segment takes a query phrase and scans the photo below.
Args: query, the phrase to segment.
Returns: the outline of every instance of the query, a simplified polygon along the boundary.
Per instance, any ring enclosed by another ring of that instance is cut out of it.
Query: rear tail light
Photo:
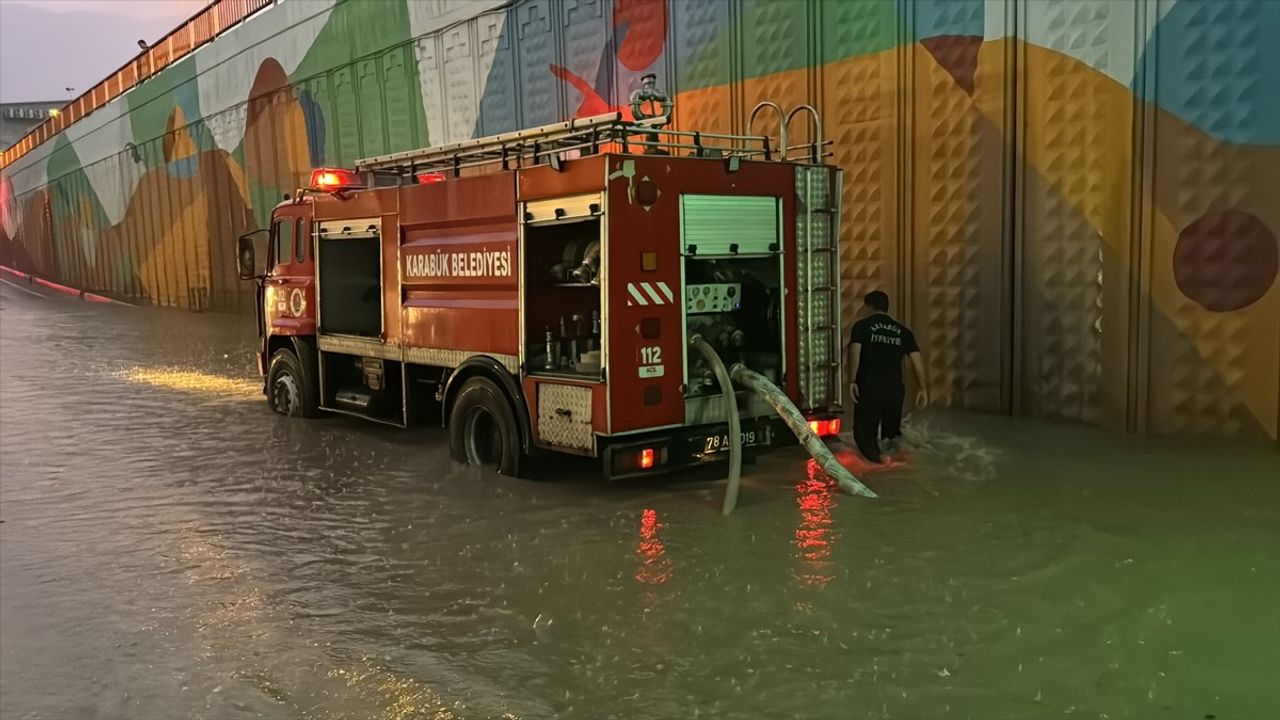
[[[829,419],[817,419],[809,421],[809,427],[812,432],[820,437],[836,435],[840,432],[841,422],[841,418],[833,418]]]
[[[653,448],[643,448],[639,454],[639,465],[641,469],[649,469],[653,467],[655,463],[655,452]]]
[[[447,178],[443,172],[427,172],[425,173],[420,173],[416,175],[416,180],[418,184],[433,184],[445,182]]]

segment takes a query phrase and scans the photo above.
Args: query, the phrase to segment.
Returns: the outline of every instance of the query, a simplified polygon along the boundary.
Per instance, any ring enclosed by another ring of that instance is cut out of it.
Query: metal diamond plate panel
[[[1229,250],[1258,240],[1239,219],[1251,215],[1272,237],[1263,239],[1263,246],[1280,234],[1280,211],[1275,200],[1276,165],[1264,156],[1214,138],[1248,136],[1258,108],[1257,90],[1275,68],[1263,61],[1265,44],[1253,39],[1262,25],[1267,3],[1217,3],[1173,7],[1181,14],[1176,32],[1162,33],[1156,70],[1157,96],[1167,97],[1203,125],[1204,132],[1161,114],[1156,117],[1155,133],[1159,156],[1154,181],[1155,202],[1169,220],[1153,233],[1151,255],[1153,321],[1150,336],[1148,426],[1159,432],[1275,435],[1280,341],[1275,330],[1280,311],[1280,294],[1262,287],[1239,303],[1241,285],[1251,279],[1250,264],[1259,260]],[[1176,253],[1184,234],[1188,242],[1204,243],[1205,252]]]
[[[476,58],[473,49],[471,32],[475,22],[467,22],[446,30],[442,36],[445,95],[446,142],[456,142],[470,138],[474,130],[478,105]]]
[[[747,113],[760,101],[771,100],[788,109],[797,104],[810,103],[808,58],[809,18],[812,4],[807,2],[772,2],[768,0],[756,0],[744,3],[741,30],[744,85],[743,94],[744,109]],[[802,116],[791,124],[792,144],[810,137]],[[771,115],[763,115],[768,121],[761,120],[753,132],[777,135],[777,123]]]
[[[977,375],[978,298],[981,280],[977,260],[976,215],[979,210],[971,191],[977,180],[979,159],[975,154],[973,118],[954,93],[947,95],[945,88],[934,106],[927,108],[925,116],[915,119],[926,140],[916,190],[920,205],[916,219],[917,227],[926,231],[917,235],[917,275],[920,280],[915,298],[920,307],[915,316],[922,320],[930,340],[928,362],[942,401],[959,403],[964,391]]]
[[[598,77],[611,78],[612,72],[600,73],[602,64],[612,64],[613,52],[608,46],[606,0],[561,0],[561,22],[563,41],[563,66],[590,85],[605,98],[609,97],[608,88],[596,87]],[[584,100],[580,92],[571,90],[568,97],[570,110]]]
[[[1251,325],[1245,318],[1209,315],[1189,300],[1175,301],[1172,322],[1160,316],[1153,317],[1149,413],[1150,428],[1159,433],[1225,435],[1236,435],[1246,431],[1257,433],[1257,421],[1251,417],[1240,396],[1241,384],[1246,378],[1246,359],[1251,343]]]
[[[732,128],[733,101],[730,83],[733,64],[729,39],[730,27],[729,15],[731,7],[728,2],[706,2],[702,0],[674,0],[670,3],[672,35],[670,41],[674,46],[676,77],[674,90],[680,93],[675,111],[679,127],[714,132],[729,132]]]
[[[559,79],[549,72],[550,65],[558,63],[555,32],[555,11],[548,0],[530,0],[516,5],[508,22],[514,23],[517,40],[516,47],[518,74],[518,86],[521,96],[521,127],[529,127],[552,123],[564,118]]]
[[[337,157],[334,164],[350,165],[361,157],[359,115],[354,72],[352,66],[343,66],[333,72],[332,81],[336,122],[334,129],[337,140]]]
[[[386,153],[386,148],[384,121],[385,107],[383,103],[383,90],[382,83],[378,70],[379,63],[372,58],[356,62],[356,73],[358,88],[361,138],[360,151],[362,157]]]
[[[413,44],[415,57],[417,62],[427,124],[427,142],[432,145],[445,144],[446,130],[442,62],[439,35],[420,38]]]
[[[72,205],[68,183],[60,179],[51,183],[52,195],[52,205],[54,209],[53,238],[54,255],[62,277],[69,282],[79,282],[78,264],[76,260],[79,254],[75,249],[71,230],[73,226],[68,217],[68,210]]]
[[[616,106],[628,102],[630,93],[640,85],[640,77],[649,70],[658,74],[658,86],[673,94],[680,92],[680,86],[673,61],[674,53],[668,51],[674,46],[675,30],[672,26],[670,1],[636,0],[611,0],[605,3],[606,21],[609,27],[610,40],[605,49],[612,59],[612,75],[603,70],[596,78],[601,97]]]
[[[515,58],[512,48],[510,31],[506,26],[506,13],[492,13],[478,19],[481,58],[490,69],[486,77],[482,77],[480,119],[477,135],[488,135],[517,130],[517,94],[515,90]]]
[[[411,103],[414,96],[413,85],[416,81],[410,57],[411,50],[406,47],[397,47],[385,53],[380,61],[383,80],[383,103],[387,134],[384,148],[381,152],[397,152],[420,146],[425,140],[417,127],[416,113]]]
[[[574,449],[589,450],[593,447],[592,416],[592,390],[587,387],[541,383],[537,385],[538,411],[538,429],[539,439],[546,444]]]
[[[1022,328],[1023,364],[1021,382],[1025,410],[1034,416],[1098,421],[1100,408],[1103,277],[1103,238],[1092,220],[1126,200],[1118,165],[1111,162],[1104,133],[1126,119],[1108,104],[1096,77],[1096,70],[1105,69],[1110,54],[1117,50],[1108,46],[1112,10],[1133,13],[1132,8],[1100,0],[1072,3],[1029,5],[1027,22],[1045,27],[1041,34],[1056,53],[1028,52],[1025,71],[1027,130],[1044,156],[1039,161],[1055,171],[1051,182],[1038,177],[1033,167],[1025,167],[1023,247]],[[1096,65],[1092,70],[1065,52],[1070,47],[1076,56],[1089,56]]]
[[[847,336],[864,294],[874,289],[894,290],[885,284],[893,276],[885,250],[891,246],[895,235],[892,185],[894,181],[893,114],[884,110],[884,85],[894,79],[883,72],[882,58],[873,55],[838,59],[822,68],[822,84],[824,133],[831,142],[832,162],[844,170],[840,239],[842,287],[842,338]],[[882,24],[888,21],[876,4],[831,0],[821,3],[819,24],[824,56],[837,56],[840,49],[867,46],[884,29]]]
[[[1180,115],[1215,138],[1227,138],[1237,142],[1280,141],[1280,133],[1276,129],[1273,104],[1269,106],[1261,95],[1273,93],[1278,55],[1274,41],[1276,30],[1276,4],[1270,0],[1255,0],[1176,2],[1169,0],[1154,0],[1165,17],[1158,31],[1158,54],[1155,96],[1163,107],[1176,108]]]
[[[1245,307],[1227,313],[1211,310],[1219,299],[1231,299],[1239,291],[1242,270],[1253,261],[1225,250],[1250,239],[1238,233],[1239,227],[1225,222],[1212,225],[1206,235],[1217,249],[1197,259],[1194,268],[1179,267],[1176,250],[1181,238],[1159,227],[1152,241],[1152,324],[1147,351],[1149,359],[1147,421],[1150,429],[1163,433],[1255,434],[1260,429],[1274,438],[1276,418],[1268,409],[1276,403],[1276,367],[1280,366],[1280,340],[1274,331],[1280,298],[1274,291]],[[1178,198],[1174,221],[1184,228],[1227,204],[1251,207],[1265,201],[1249,190],[1249,163],[1240,161],[1241,148],[1226,152],[1204,137],[1185,137],[1175,141],[1176,151],[1168,153],[1181,167],[1157,176],[1157,196]],[[1200,281],[1181,288],[1173,275],[1180,270],[1191,273]],[[1176,128],[1163,127],[1168,134],[1176,133]]]
[[[309,137],[309,143],[313,148],[311,153],[313,165],[322,165],[338,155],[337,145],[338,139],[337,135],[324,119],[336,117],[330,87],[330,77],[322,75],[311,79],[302,84],[302,90],[310,98],[311,106],[310,111],[314,117],[316,128],[324,123],[326,131],[320,136],[314,131]],[[245,122],[244,118],[231,118],[226,122],[233,127],[236,122],[242,129]],[[218,114],[214,117],[224,117],[238,111],[234,108]],[[242,114],[247,106],[240,106],[239,110]]]
[[[482,97],[484,92],[486,79],[491,75],[493,65],[502,50],[509,46],[509,42],[503,34],[505,15],[501,13],[492,13],[475,18],[471,21],[473,38],[475,44],[477,60],[475,94],[477,98]]]

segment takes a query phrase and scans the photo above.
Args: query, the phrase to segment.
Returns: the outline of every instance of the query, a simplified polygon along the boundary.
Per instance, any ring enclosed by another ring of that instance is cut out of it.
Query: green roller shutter
[[[779,198],[764,196],[683,195],[681,199],[682,250],[689,254],[694,246],[696,255],[720,255],[732,253],[730,246],[736,244],[736,254],[755,254],[776,252],[780,249],[779,232]]]

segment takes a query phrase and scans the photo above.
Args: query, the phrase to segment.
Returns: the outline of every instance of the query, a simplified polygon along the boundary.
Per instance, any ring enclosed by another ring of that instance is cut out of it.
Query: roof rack
[[[787,151],[796,148],[778,147],[769,136],[739,135],[679,131],[662,129],[670,120],[669,114],[629,121],[620,111],[438,146],[366,158],[356,162],[356,171],[382,176],[396,176],[411,181],[418,173],[451,172],[456,176],[465,168],[500,163],[503,169],[558,162],[569,151],[580,151],[583,156],[609,150],[630,154],[635,149],[646,154],[670,155],[679,153],[699,157],[732,157],[786,160]],[[821,149],[829,143],[820,141],[811,145],[814,161],[825,155]]]
[[[636,123],[625,122],[620,111],[518,131],[484,137],[443,145],[366,158],[356,162],[356,171],[404,173],[450,170],[501,161],[505,166],[530,160],[535,163],[543,156],[594,142],[602,143],[621,140],[640,131]]]

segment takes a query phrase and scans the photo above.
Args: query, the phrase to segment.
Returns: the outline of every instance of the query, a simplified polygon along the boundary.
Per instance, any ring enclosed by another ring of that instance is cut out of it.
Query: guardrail
[[[260,10],[273,4],[279,0],[212,0],[209,4],[160,40],[150,46],[92,88],[64,106],[56,116],[52,116],[36,127],[15,144],[0,154],[0,169],[5,168],[42,143],[109,102],[215,39],[224,32]]]
[[[53,282],[37,276],[0,264],[0,272],[6,273],[17,278],[25,280],[29,284],[36,284],[61,293],[74,296],[87,301],[123,305],[132,307],[130,304],[80,289]]]

